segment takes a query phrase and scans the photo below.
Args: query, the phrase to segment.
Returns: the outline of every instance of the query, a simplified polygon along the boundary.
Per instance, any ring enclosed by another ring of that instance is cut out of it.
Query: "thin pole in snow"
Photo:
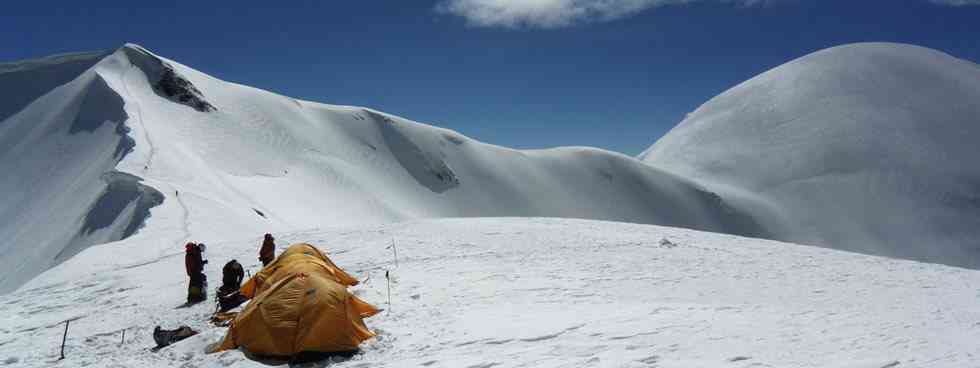
[[[122,336],[120,345],[123,345],[125,340],[125,335],[126,331],[125,327],[122,331]]]
[[[61,346],[60,356],[59,360],[61,360],[65,359],[64,353],[64,349],[67,336],[70,319],[65,321],[65,329]]]
[[[388,299],[388,309],[387,313],[390,313],[392,307],[391,304],[391,300],[390,296],[391,294],[390,281],[389,272],[390,271],[386,270],[386,279],[387,283]]]
[[[392,245],[391,245],[394,255],[394,259],[395,267],[398,267],[398,263],[397,250],[395,242],[394,237],[392,237]]]

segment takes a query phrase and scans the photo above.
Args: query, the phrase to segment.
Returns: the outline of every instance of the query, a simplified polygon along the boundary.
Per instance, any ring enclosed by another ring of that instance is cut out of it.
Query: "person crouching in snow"
[[[202,247],[189,241],[185,246],[186,251],[185,258],[185,265],[187,273],[190,279],[188,289],[187,303],[190,304],[200,302],[206,300],[206,277],[203,273],[203,268],[207,261],[203,260]]]
[[[223,275],[221,288],[220,286],[217,292],[219,308],[219,312],[225,312],[238,306],[248,300],[240,294],[239,290],[244,277],[243,267],[234,259],[225,264],[222,270]]]
[[[259,253],[259,259],[262,263],[263,267],[267,265],[272,262],[275,258],[275,246],[273,235],[266,233],[261,247]]]

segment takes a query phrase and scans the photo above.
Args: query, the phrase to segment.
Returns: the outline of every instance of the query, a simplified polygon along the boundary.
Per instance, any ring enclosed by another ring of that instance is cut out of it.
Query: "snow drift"
[[[240,238],[244,228],[254,233],[437,217],[504,216],[575,217],[667,225],[747,235],[765,234],[754,220],[709,191],[685,179],[651,167],[629,157],[588,147],[521,151],[481,143],[460,134],[369,109],[303,101],[216,79],[132,44],[112,52],[76,54],[0,66],[0,88],[7,97],[0,105],[0,169],[7,173],[0,181],[5,197],[0,203],[0,212],[5,220],[1,225],[0,291],[7,291],[88,246],[135,236],[146,252],[165,254],[186,241]]]
[[[776,239],[824,245],[846,250],[924,260],[974,268],[980,267],[980,168],[973,160],[980,155],[980,66],[930,49],[907,45],[874,43],[843,46],[816,52],[755,77],[707,102],[640,156],[651,165],[702,184],[752,212]]]

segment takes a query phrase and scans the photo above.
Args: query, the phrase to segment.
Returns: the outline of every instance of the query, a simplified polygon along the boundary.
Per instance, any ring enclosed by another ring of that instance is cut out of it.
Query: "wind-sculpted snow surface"
[[[368,111],[366,116],[385,122],[380,125],[385,145],[391,150],[392,154],[406,171],[410,174],[422,185],[436,193],[442,193],[459,185],[459,179],[440,156],[439,152],[426,152],[400,131],[399,127],[388,117]]]
[[[71,81],[109,54],[108,52],[89,52],[58,55],[32,60],[0,64],[0,88],[0,123],[25,107],[32,102],[53,89]]]
[[[821,51],[773,69],[730,90],[704,104],[641,156],[655,167],[695,180],[745,208],[752,208],[758,220],[773,231],[776,239],[797,241],[874,254],[911,258],[974,268],[980,267],[980,168],[975,161],[980,154],[980,69],[977,65],[930,49],[898,44],[855,44]]]
[[[629,157],[592,148],[566,148],[520,151],[482,143],[456,133],[369,109],[303,101],[215,79],[132,44],[100,58],[68,83],[55,87],[0,124],[0,168],[8,175],[0,179],[6,197],[0,202],[3,218],[17,219],[1,224],[4,252],[0,291],[9,290],[88,246],[132,236],[168,249],[179,249],[183,241],[241,237],[243,229],[257,233],[435,217],[522,216],[573,217],[660,224],[748,235],[766,235],[766,230],[740,209],[692,182],[649,166]],[[25,73],[55,73],[61,78],[78,70],[76,57],[59,69],[55,59],[41,69],[19,68]],[[3,90],[18,90],[19,85],[0,85]]]
[[[362,281],[351,292],[386,311],[365,321],[379,336],[362,344],[362,352],[349,360],[318,362],[308,367],[583,367],[748,368],[752,367],[927,368],[975,367],[980,351],[980,309],[976,308],[980,271],[849,253],[829,249],[656,226],[580,220],[511,218],[507,219],[443,219],[276,234],[280,253],[289,243],[310,242],[329,254],[333,261]],[[0,297],[0,364],[18,367],[269,367],[236,350],[205,355],[205,345],[222,340],[227,330],[206,323],[215,306],[205,302],[188,308],[174,309],[187,296],[182,251],[133,238],[89,249],[36,279],[18,291]],[[262,266],[255,258],[259,237],[209,242],[207,279],[221,280],[221,264],[235,258],[254,274]],[[187,324],[202,333],[155,353],[148,352],[156,324],[168,329]],[[66,319],[71,319],[64,361],[56,362]],[[386,270],[390,276],[391,304],[387,304]],[[393,239],[398,249],[397,267],[390,246]]]
[[[88,246],[117,240],[135,232],[149,215],[149,208],[163,200],[162,196],[154,190],[141,184],[138,177],[115,172],[115,165],[134,148],[124,123],[128,118],[123,101],[95,67],[79,71],[83,67],[96,65],[89,55],[76,55],[65,59],[48,59],[24,64],[32,67],[0,67],[0,89],[17,94],[19,84],[13,81],[24,81],[26,87],[46,86],[52,88],[27,105],[16,99],[0,102],[0,111],[17,111],[0,123],[0,180],[0,219],[0,254],[0,292],[9,291],[51,266],[70,257]],[[62,86],[50,85],[64,80]],[[67,75],[77,73],[72,79]]]

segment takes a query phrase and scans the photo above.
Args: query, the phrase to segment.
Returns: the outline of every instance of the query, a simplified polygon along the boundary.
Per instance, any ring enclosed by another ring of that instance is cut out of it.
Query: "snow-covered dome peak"
[[[980,69],[977,65],[934,50],[908,45],[881,43],[865,43],[841,46],[817,52],[773,69],[727,91],[701,106],[641,156],[656,167],[758,200],[775,209],[772,217],[784,220],[787,233],[781,238],[805,241],[878,254],[903,256],[973,267],[980,265],[980,253],[974,249],[980,234],[980,167],[972,161],[980,152]]]

